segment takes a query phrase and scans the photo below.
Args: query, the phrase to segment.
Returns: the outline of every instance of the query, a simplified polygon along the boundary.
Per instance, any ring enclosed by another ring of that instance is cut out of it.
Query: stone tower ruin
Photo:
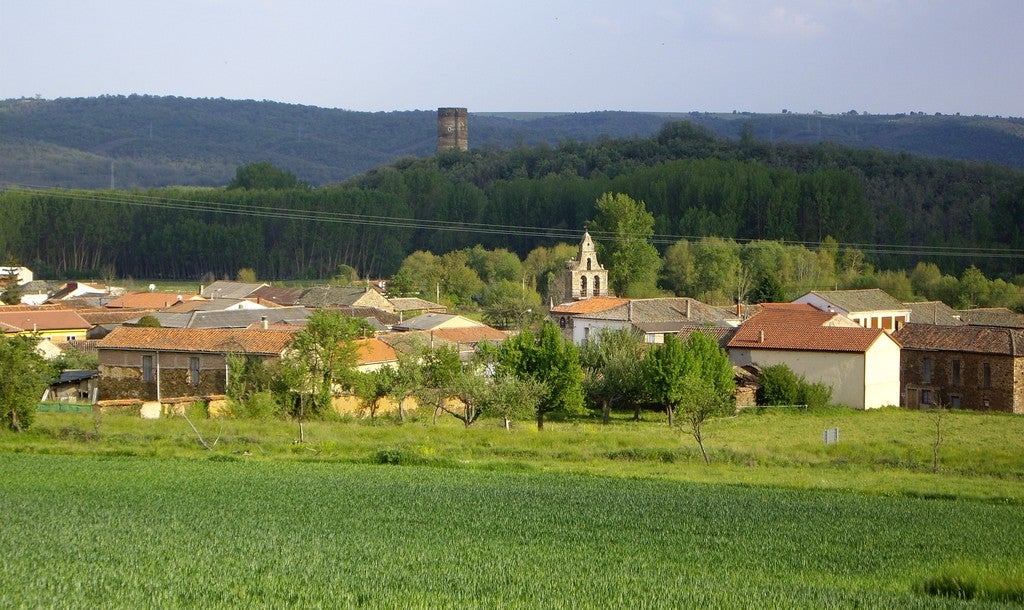
[[[457,150],[464,151],[468,150],[468,112],[466,108],[444,107],[438,108],[437,119],[438,128],[437,145],[437,151]]]

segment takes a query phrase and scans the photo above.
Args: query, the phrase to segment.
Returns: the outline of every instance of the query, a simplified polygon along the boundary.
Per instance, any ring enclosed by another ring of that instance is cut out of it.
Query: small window
[[[953,360],[951,363],[952,385],[957,386],[962,386],[962,364],[960,360]]]
[[[144,382],[154,382],[153,367],[153,355],[142,355],[142,377]]]
[[[927,405],[932,404],[932,391],[928,389],[921,389],[921,403]]]
[[[192,385],[199,385],[200,379],[200,361],[199,357],[189,357],[189,383]]]
[[[986,362],[983,365],[983,387],[988,388],[992,388],[992,380],[991,367],[990,363]]]
[[[66,341],[68,342],[72,342],[76,341],[76,336],[72,335],[70,336],[66,336]]]
[[[923,383],[931,383],[932,379],[933,369],[933,359],[929,357],[925,357],[923,361],[923,368],[922,379]]]
[[[592,269],[592,263],[590,258],[588,257],[586,261],[586,270],[588,270],[588,271]]]

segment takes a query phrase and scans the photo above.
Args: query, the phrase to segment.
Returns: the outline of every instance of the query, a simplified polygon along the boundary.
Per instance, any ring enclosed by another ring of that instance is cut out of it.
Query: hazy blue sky
[[[929,112],[1024,116],[1024,0],[866,0],[858,2],[814,0],[597,1],[521,0],[447,0],[440,2],[309,0],[0,0],[0,98],[41,96],[47,98],[131,93],[277,101],[365,111],[382,111],[464,106],[473,111],[580,111],[601,110],[807,112]]]

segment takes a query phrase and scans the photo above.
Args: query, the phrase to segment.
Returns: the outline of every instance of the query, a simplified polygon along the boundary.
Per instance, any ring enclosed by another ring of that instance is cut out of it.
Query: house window
[[[990,363],[986,362],[983,365],[983,387],[988,388],[992,388],[992,382],[991,367]]]
[[[933,370],[933,361],[931,357],[926,357],[923,361],[923,368],[922,379],[923,383],[931,383]]]
[[[960,360],[953,360],[951,364],[952,380],[952,385],[957,386],[962,386],[962,376],[961,369],[962,365]]]
[[[153,355],[142,355],[142,378],[144,382],[154,382],[153,367]]]
[[[587,297],[587,280],[586,276],[581,276],[580,281],[580,289],[581,287],[580,293],[581,297]]]
[[[199,385],[200,379],[200,361],[199,357],[189,357],[189,383],[192,385]]]
[[[950,407],[956,409],[960,408],[961,404],[961,395],[950,395]]]
[[[932,404],[932,391],[929,389],[921,389],[921,404],[928,405]]]
[[[69,342],[73,342],[76,340],[76,336],[72,335],[70,336],[66,336],[66,341]]]

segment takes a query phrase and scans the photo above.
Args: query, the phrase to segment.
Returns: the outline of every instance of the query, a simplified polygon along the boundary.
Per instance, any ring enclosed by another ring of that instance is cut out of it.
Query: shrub
[[[807,382],[802,377],[798,383],[798,402],[812,408],[816,408],[825,407],[831,404],[832,394],[832,388],[826,384],[820,382],[814,383]]]
[[[762,371],[759,388],[757,392],[757,404],[770,406],[777,405],[791,405],[797,403],[799,397],[798,393],[799,379],[795,373],[785,364],[766,366]]]
[[[236,401],[233,406],[233,413],[237,416],[242,418],[259,419],[270,419],[276,417],[281,414],[281,407],[274,394],[268,391],[264,391],[254,393],[247,399]]]

